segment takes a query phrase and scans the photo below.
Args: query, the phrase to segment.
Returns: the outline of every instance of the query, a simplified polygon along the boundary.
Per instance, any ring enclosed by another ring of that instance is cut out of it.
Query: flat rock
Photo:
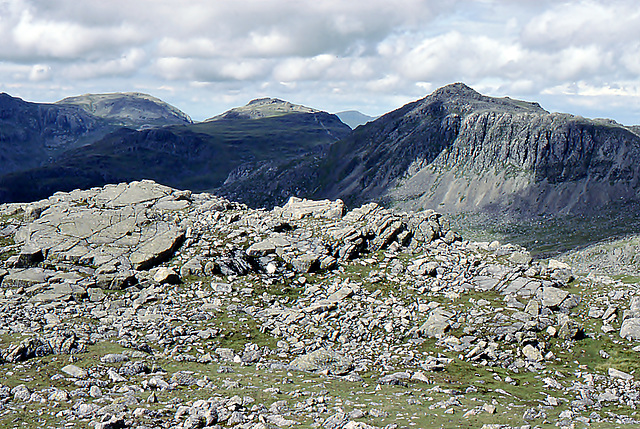
[[[334,351],[324,349],[320,349],[299,357],[292,361],[290,365],[293,368],[304,371],[316,372],[321,371],[328,371],[328,373],[335,375],[343,375],[351,371],[354,367],[352,361],[348,358]]]
[[[454,314],[441,308],[435,308],[430,314],[426,321],[420,326],[419,331],[422,334],[428,337],[440,337],[450,329],[450,320]]]
[[[634,376],[631,374],[618,370],[614,368],[610,368],[609,367],[608,372],[609,377],[621,379],[627,381],[633,380]]]
[[[540,296],[543,306],[551,308],[555,308],[559,306],[569,294],[567,291],[557,288],[549,286],[550,287],[543,287]]]
[[[53,277],[56,273],[55,271],[47,270],[40,268],[27,268],[20,270],[10,270],[9,274],[4,277],[2,284],[5,287],[29,287],[38,284],[45,283],[49,278]]]
[[[72,377],[84,379],[88,376],[88,374],[87,370],[79,367],[75,365],[70,364],[65,366],[60,370],[63,372],[68,375]]]
[[[135,269],[147,269],[171,255],[184,240],[184,231],[175,224],[161,220],[147,218],[147,210],[157,201],[170,195],[174,190],[165,186],[146,181],[127,184],[107,185],[94,196],[91,205],[80,204],[85,200],[75,201],[71,198],[67,201],[51,205],[37,218],[18,229],[14,238],[21,249],[21,255],[18,259],[19,263],[26,266],[32,265],[41,259],[41,254],[46,253],[48,259],[78,262],[82,264],[98,266],[116,261],[131,266]]]
[[[291,197],[282,209],[280,213],[283,218],[297,220],[307,217],[334,219],[339,219],[344,215],[346,208],[342,200],[334,200],[336,201],[324,200],[316,201],[312,200],[302,199],[295,197]]]

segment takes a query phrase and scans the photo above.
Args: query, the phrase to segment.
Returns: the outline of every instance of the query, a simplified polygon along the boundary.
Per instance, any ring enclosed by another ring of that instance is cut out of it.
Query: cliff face
[[[321,194],[338,196],[355,203],[368,199],[377,199],[400,207],[414,209],[435,207],[448,212],[505,210],[524,214],[589,212],[600,206],[622,199],[636,199],[640,175],[640,138],[631,130],[612,121],[587,119],[565,114],[550,114],[538,105],[505,98],[499,99],[483,96],[462,84],[455,84],[440,89],[427,97],[404,107],[358,129],[352,137],[334,144],[326,160],[326,167],[333,167],[335,174],[329,175]]]

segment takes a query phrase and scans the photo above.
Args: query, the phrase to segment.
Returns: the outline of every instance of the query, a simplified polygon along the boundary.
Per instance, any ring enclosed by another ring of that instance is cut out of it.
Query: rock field
[[[348,211],[341,201],[312,201],[293,198],[271,211],[251,209],[212,195],[180,191],[148,181],[57,194],[37,203],[0,205],[0,427],[153,428],[240,428],[315,427],[328,429],[438,427],[530,428],[535,427],[619,427],[639,423],[640,383],[634,376],[640,365],[640,295],[637,285],[603,276],[579,276],[564,262],[533,260],[524,248],[507,244],[464,241],[436,212],[399,213],[373,203]]]

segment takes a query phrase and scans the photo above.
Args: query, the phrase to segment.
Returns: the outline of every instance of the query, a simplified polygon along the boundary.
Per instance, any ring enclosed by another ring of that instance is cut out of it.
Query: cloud
[[[235,101],[245,102],[257,96],[279,96],[329,110],[359,108],[375,115],[400,107],[394,103],[421,97],[439,86],[461,80],[492,95],[540,99],[560,110],[580,109],[579,99],[590,109],[601,108],[600,116],[615,116],[629,122],[640,112],[635,101],[640,83],[640,11],[633,0],[569,0],[561,2],[549,0],[454,0],[445,2],[434,0],[370,0],[366,2],[335,0],[304,2],[292,0],[181,1],[177,0],[0,0],[0,79],[6,87],[19,88],[24,98],[39,99],[46,93],[61,98],[75,93],[139,89],[167,94],[185,105],[179,106],[196,118],[211,116]],[[624,111],[614,100],[624,96],[631,108]],[[571,102],[562,102],[570,88],[580,88],[570,94]]]
[[[50,79],[51,75],[51,67],[47,65],[40,64],[36,64],[32,66],[29,74],[29,81],[44,81]]]

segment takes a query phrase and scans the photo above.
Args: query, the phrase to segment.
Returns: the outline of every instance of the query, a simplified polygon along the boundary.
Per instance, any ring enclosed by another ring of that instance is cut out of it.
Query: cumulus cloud
[[[454,0],[445,2],[434,0],[372,0],[365,2],[330,0],[304,2],[288,0],[184,1],[174,0],[47,0],[0,0],[0,77],[7,87],[20,88],[19,95],[57,94],[59,98],[80,92],[142,89],[164,93],[183,104],[178,106],[196,118],[209,117],[234,103],[262,96],[277,96],[328,110],[359,109],[371,114],[380,114],[400,106],[394,104],[423,96],[439,86],[461,80],[491,95],[520,97],[548,102],[557,110],[580,110],[582,99],[589,112],[600,107],[599,116],[614,116],[627,123],[640,114],[640,61],[637,55],[640,37],[640,11],[633,0],[570,0],[563,2],[548,0],[486,0]],[[623,110],[617,100],[623,96],[629,107]]]

